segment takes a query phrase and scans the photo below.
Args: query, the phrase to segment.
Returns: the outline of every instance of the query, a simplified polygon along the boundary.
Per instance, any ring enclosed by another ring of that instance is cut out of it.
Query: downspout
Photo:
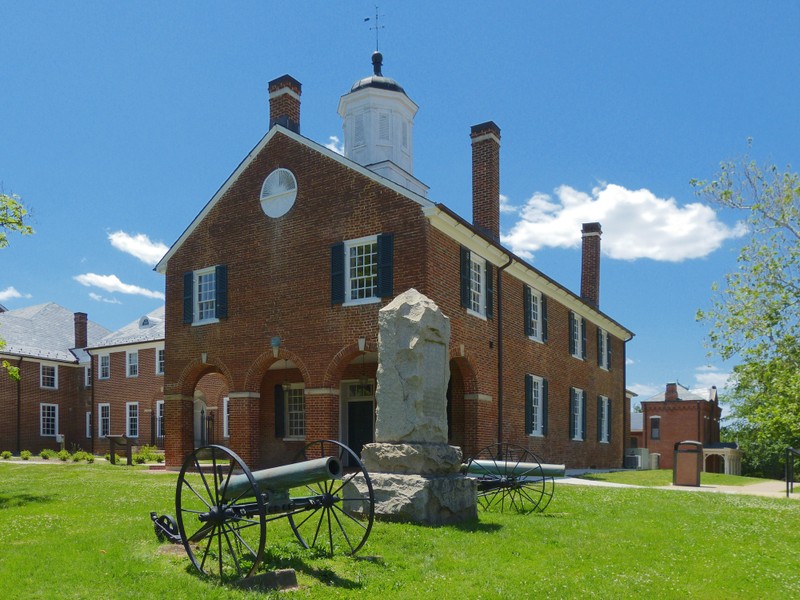
[[[17,380],[17,400],[16,423],[16,454],[19,454],[21,450],[21,411],[22,389],[22,369],[23,357],[20,356],[17,366],[19,377]]]
[[[621,465],[624,469],[625,463],[625,458],[627,449],[628,439],[627,432],[629,431],[628,422],[630,418],[630,412],[632,407],[628,401],[627,394],[627,388],[626,384],[627,380],[627,370],[626,365],[627,361],[626,356],[626,343],[623,339],[623,350],[622,355],[623,375],[622,396],[625,400],[623,402],[622,437],[622,454]],[[642,429],[644,430],[644,425]]]
[[[497,352],[498,364],[497,368],[498,378],[497,388],[498,406],[498,410],[497,443],[503,443],[503,341],[502,310],[502,272],[512,264],[513,260],[510,256],[508,262],[497,269],[497,325],[498,347]]]
[[[95,437],[94,433],[95,429],[94,418],[96,378],[95,367],[93,360],[93,356],[87,349],[86,351],[90,358],[91,385],[90,400],[90,419],[91,427],[90,434],[91,432],[90,443],[90,453],[94,455]]]

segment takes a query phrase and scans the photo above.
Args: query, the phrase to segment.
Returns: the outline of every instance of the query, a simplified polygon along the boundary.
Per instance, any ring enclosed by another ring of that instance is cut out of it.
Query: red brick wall
[[[675,443],[688,440],[699,441],[704,444],[719,442],[718,422],[721,412],[716,404],[703,400],[684,400],[664,402],[643,402],[644,422],[644,447],[648,448],[650,453],[661,453],[660,468],[673,468]],[[660,439],[652,439],[651,417],[660,417]]]

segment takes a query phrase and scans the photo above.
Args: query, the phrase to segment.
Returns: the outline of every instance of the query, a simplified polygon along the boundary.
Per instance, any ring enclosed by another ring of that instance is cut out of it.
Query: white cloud
[[[344,145],[340,141],[340,139],[336,136],[329,136],[329,142],[323,145],[327,148],[338,154],[343,155],[344,153]]]
[[[532,258],[533,252],[543,247],[571,248],[579,246],[581,241],[581,224],[587,222],[600,222],[603,229],[602,252],[611,258],[629,260],[647,258],[658,261],[676,262],[706,256],[718,248],[725,240],[744,235],[745,227],[741,223],[731,228],[721,221],[709,206],[696,202],[680,206],[674,198],[661,199],[647,189],[629,190],[616,184],[603,184],[586,193],[563,184],[554,191],[554,197],[541,193],[534,194],[519,211],[520,218],[500,240],[524,258]]]
[[[696,368],[695,371],[695,388],[707,389],[715,385],[720,392],[726,388],[731,378],[731,373],[720,370],[718,367],[708,365]]]
[[[102,275],[90,273],[75,276],[74,279],[86,287],[96,287],[111,293],[119,293],[137,295],[164,300],[166,296],[162,292],[150,290],[135,285],[123,283],[116,275]]]
[[[519,207],[509,204],[509,200],[506,195],[500,194],[499,197],[499,207],[500,213],[516,213],[519,209]]]
[[[111,304],[122,304],[122,302],[115,298],[108,298],[104,297],[99,294],[93,292],[89,292],[89,297],[93,300],[100,302]]]
[[[662,391],[663,386],[658,386],[651,384],[632,384],[627,386],[627,389],[637,394],[636,402],[645,400]]]
[[[132,235],[122,231],[116,231],[108,234],[108,238],[112,246],[123,252],[127,253],[137,258],[141,261],[151,266],[155,266],[169,249],[166,245],[160,242],[154,242],[145,234],[138,234]]]
[[[32,298],[31,294],[23,294],[18,291],[15,287],[10,286],[4,290],[0,290],[0,301],[4,301],[15,298]]]

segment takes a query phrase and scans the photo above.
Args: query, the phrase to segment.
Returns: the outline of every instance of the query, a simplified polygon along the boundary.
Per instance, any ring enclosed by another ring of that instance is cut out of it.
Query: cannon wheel
[[[181,541],[192,563],[201,573],[227,581],[248,577],[256,571],[262,559],[266,534],[266,506],[250,470],[237,454],[222,446],[211,445],[197,449],[186,458],[179,475],[176,491],[176,505],[177,523]],[[251,485],[235,498],[225,498],[225,491],[231,476],[243,473]]]
[[[290,512],[287,516],[293,532],[304,548],[319,548],[332,555],[336,552],[351,555],[356,553],[365,543],[370,533],[374,518],[374,492],[368,473],[358,457],[352,450],[340,442],[332,440],[321,440],[308,444],[301,453],[305,460],[333,455],[341,461],[344,471],[342,478],[303,486],[292,491],[293,495],[306,494],[316,498],[309,506]],[[358,488],[353,481],[358,477]]]
[[[522,463],[530,463],[541,465],[539,457],[532,452],[520,446],[507,443],[496,443],[483,449],[472,460],[484,460],[493,461],[494,467],[491,472],[479,473],[473,476],[478,480],[478,503],[482,509],[499,508],[502,513],[508,510],[523,514],[544,511],[551,501],[554,494],[554,481],[552,476],[543,476],[532,469],[530,474],[514,472],[516,467]]]

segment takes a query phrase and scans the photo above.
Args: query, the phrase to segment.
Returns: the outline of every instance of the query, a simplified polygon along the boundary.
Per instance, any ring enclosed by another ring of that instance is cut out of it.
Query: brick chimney
[[[472,127],[470,136],[472,141],[473,225],[494,239],[499,239],[499,213],[500,176],[499,169],[500,129],[494,122],[490,121]]]
[[[584,223],[582,227],[582,253],[581,276],[581,298],[589,304],[599,308],[600,264],[601,236],[602,232],[600,223],[594,222],[592,223]]]
[[[287,74],[269,82],[270,128],[277,124],[297,133],[300,133],[300,107],[301,83]]]
[[[88,337],[87,326],[88,318],[86,313],[76,312],[74,315],[74,348],[86,348],[88,345]]]
[[[675,401],[679,400],[677,388],[677,384],[672,382],[666,384],[665,397],[665,401]]]

